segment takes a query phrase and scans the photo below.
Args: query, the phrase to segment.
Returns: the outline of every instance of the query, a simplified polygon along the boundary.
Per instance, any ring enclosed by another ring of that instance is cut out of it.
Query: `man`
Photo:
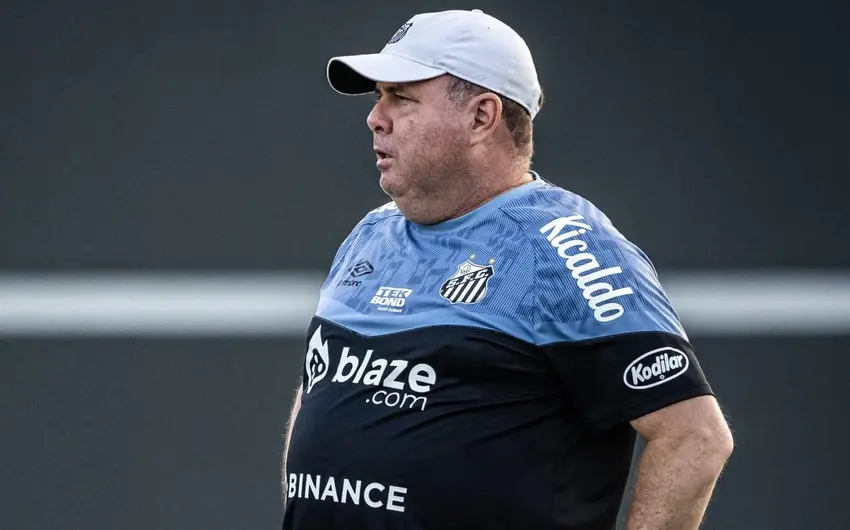
[[[531,55],[523,40],[504,23],[477,10],[419,14],[403,25],[378,54],[332,58],[327,68],[330,85],[342,94],[376,93],[377,100],[366,121],[373,134],[381,187],[393,201],[368,213],[344,241],[335,256],[308,333],[303,378],[293,409],[284,457],[285,529],[489,529],[612,530],[624,494],[637,432],[648,441],[640,460],[626,528],[693,530],[699,526],[716,481],[732,449],[732,437],[686,335],[649,259],[587,200],[547,182],[530,169],[533,120],[544,101]]]

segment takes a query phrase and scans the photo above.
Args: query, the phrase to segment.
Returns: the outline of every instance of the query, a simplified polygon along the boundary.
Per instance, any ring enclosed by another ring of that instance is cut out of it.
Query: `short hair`
[[[502,102],[503,108],[501,116],[511,134],[517,154],[530,160],[534,152],[533,145],[533,129],[532,118],[526,109],[514,101],[497,94]],[[491,91],[481,86],[454,76],[450,76],[450,81],[447,89],[449,100],[462,104],[479,95]],[[538,102],[538,107],[542,107],[544,100],[542,89]]]

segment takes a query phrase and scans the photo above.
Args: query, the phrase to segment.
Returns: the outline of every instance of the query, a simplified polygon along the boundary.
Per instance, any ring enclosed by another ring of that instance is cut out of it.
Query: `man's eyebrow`
[[[396,93],[402,91],[406,89],[406,87],[400,84],[385,84],[381,87],[376,85],[375,92],[377,94],[384,92],[392,93]]]

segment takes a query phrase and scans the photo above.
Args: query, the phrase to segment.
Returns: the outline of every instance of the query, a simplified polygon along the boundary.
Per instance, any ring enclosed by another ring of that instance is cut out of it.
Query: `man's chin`
[[[406,191],[406,187],[403,182],[399,181],[398,177],[393,174],[393,172],[382,172],[380,177],[379,184],[384,193],[394,200],[403,197]]]

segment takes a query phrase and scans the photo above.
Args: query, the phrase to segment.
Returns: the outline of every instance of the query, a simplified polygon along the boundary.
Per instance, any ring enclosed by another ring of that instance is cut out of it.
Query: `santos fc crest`
[[[440,295],[452,303],[474,304],[480,301],[487,294],[488,281],[495,273],[493,266],[494,260],[490,260],[490,264],[485,266],[478,265],[468,260],[459,266],[455,274],[450,277],[440,288]],[[475,259],[473,254],[470,259]]]

